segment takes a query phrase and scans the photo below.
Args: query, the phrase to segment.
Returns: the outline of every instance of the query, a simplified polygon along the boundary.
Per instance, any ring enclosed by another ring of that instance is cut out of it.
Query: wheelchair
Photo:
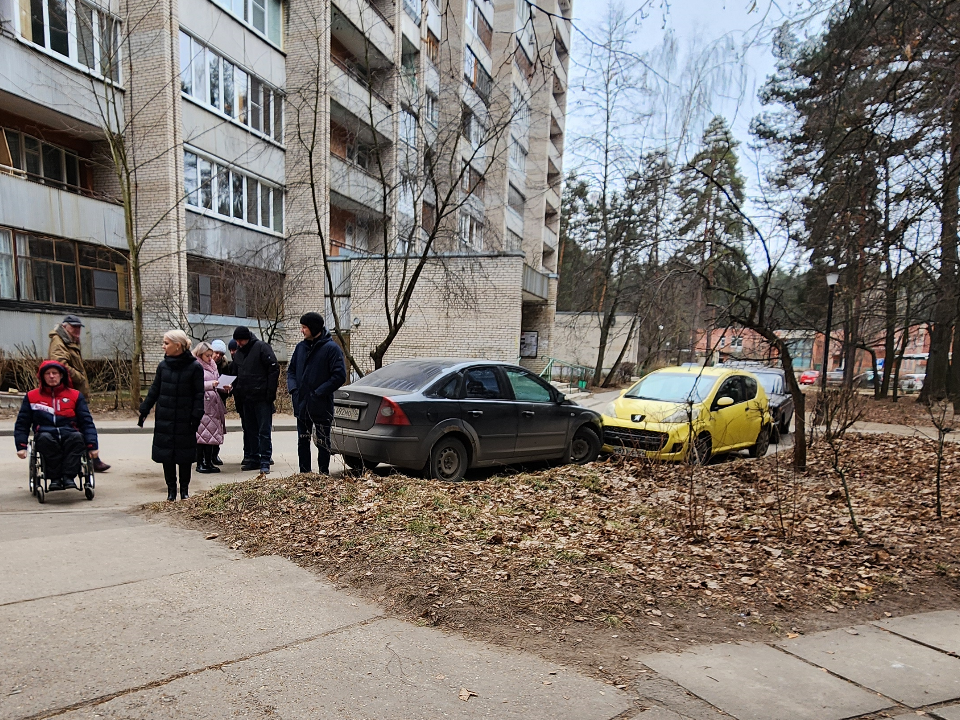
[[[40,504],[45,503],[46,493],[62,489],[67,490],[74,488],[59,488],[51,490],[48,484],[48,480],[44,473],[42,455],[37,451],[32,436],[28,442],[29,474],[29,482],[28,486],[31,494],[35,496]],[[94,462],[88,451],[84,450],[81,460],[79,474],[76,480],[88,501],[93,501],[95,494],[95,479]]]

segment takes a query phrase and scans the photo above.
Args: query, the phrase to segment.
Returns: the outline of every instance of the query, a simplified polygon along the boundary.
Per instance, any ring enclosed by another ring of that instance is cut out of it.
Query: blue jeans
[[[245,400],[242,406],[243,443],[244,447],[244,463],[259,463],[260,467],[268,466],[272,458],[272,425],[273,403],[268,401],[255,401]]]

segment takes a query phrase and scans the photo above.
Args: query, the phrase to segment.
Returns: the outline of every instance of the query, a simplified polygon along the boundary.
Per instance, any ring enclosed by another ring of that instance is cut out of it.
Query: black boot
[[[185,482],[181,481],[180,486],[180,498],[184,500],[189,498],[188,487],[189,489],[189,481]]]
[[[220,473],[220,468],[216,466],[216,456],[220,446],[210,445],[205,447],[205,455],[207,471],[209,473]]]
[[[168,493],[167,500],[172,502],[177,500],[176,485],[173,486],[168,486]]]
[[[216,451],[214,454],[213,465],[218,466],[222,466],[224,462],[220,459],[219,452],[219,446],[216,446]]]

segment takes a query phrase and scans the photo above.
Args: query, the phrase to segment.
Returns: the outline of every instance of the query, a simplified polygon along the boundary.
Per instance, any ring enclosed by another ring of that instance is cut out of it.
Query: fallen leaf
[[[462,701],[467,702],[470,697],[478,697],[477,693],[462,687],[459,692],[459,699]]]
[[[220,535],[217,533],[211,533],[206,536],[205,539],[208,540],[216,539]]]
[[[584,599],[580,596],[576,594],[570,596],[569,599],[570,602],[575,604],[578,605],[582,604],[583,600]]]

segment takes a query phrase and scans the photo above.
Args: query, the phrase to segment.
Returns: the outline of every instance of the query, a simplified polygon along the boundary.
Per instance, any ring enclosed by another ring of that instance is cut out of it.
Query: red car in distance
[[[809,369],[802,372],[798,380],[800,385],[814,385],[818,382],[820,375],[820,371]]]

